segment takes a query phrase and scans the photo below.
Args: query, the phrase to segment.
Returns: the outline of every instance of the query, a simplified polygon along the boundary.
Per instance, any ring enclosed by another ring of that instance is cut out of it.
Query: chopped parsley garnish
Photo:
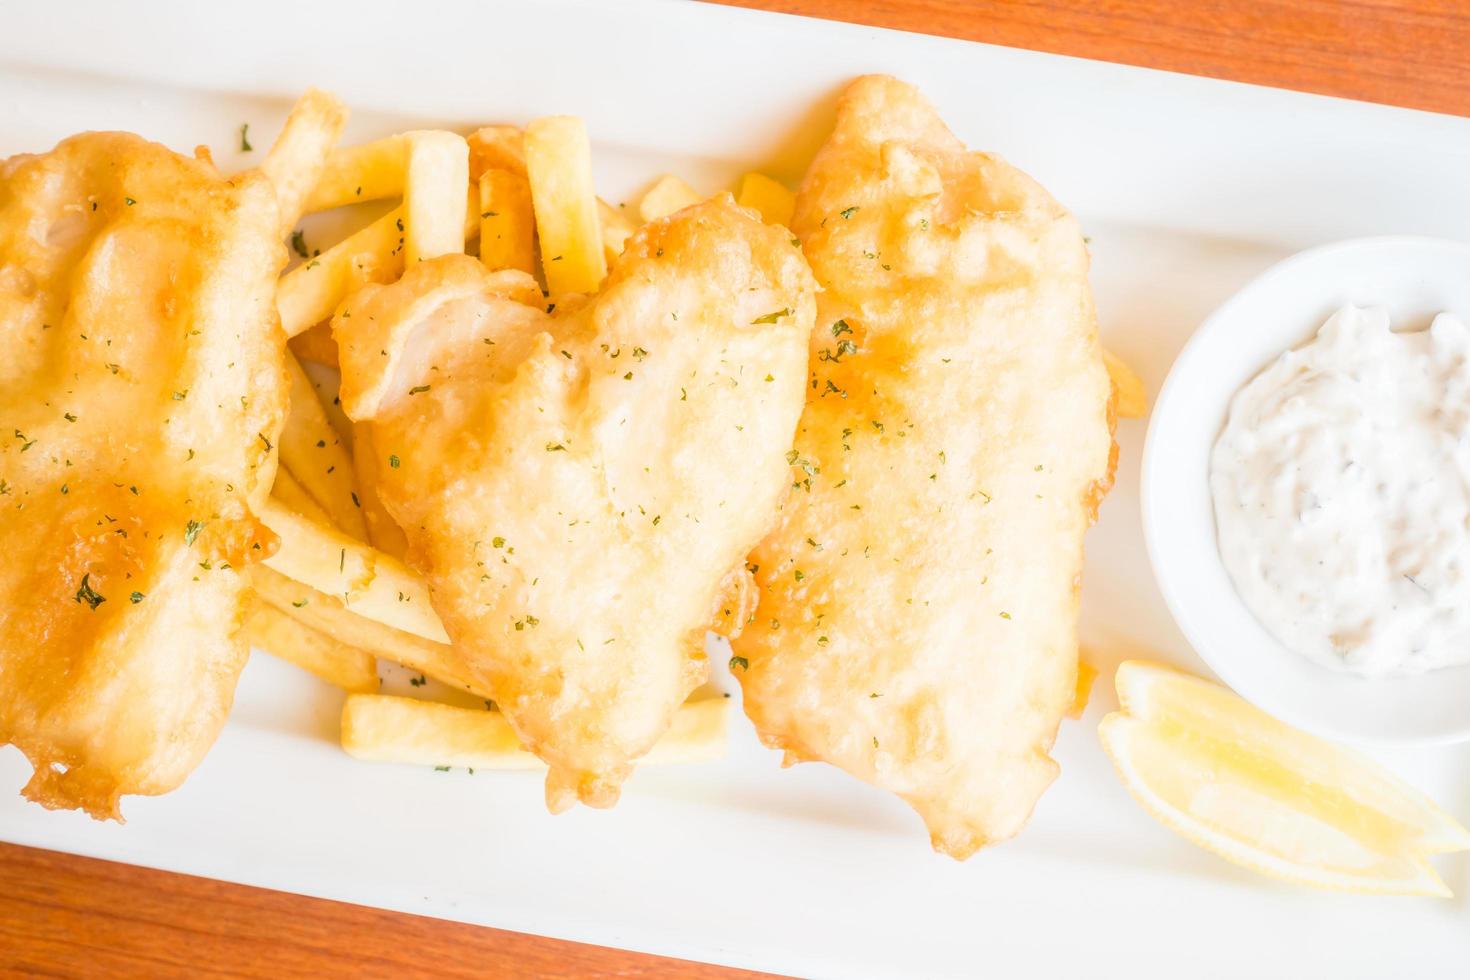
[[[391,454],[389,457],[389,462],[390,468],[395,469],[399,468],[400,464],[400,458],[395,454]]]
[[[839,212],[843,219],[849,219],[859,210],[859,206],[851,206]]]
[[[748,670],[749,665],[748,659],[742,656],[732,656],[727,664],[731,670],[737,669]]]
[[[499,549],[504,547],[505,543],[505,538],[501,536],[496,536],[492,538],[492,547]]]
[[[412,387],[409,392],[410,395],[414,395],[420,393],[431,391],[431,385],[421,385]]]
[[[146,597],[144,593],[137,591],[135,591],[130,594],[130,602],[133,604],[140,604]]]
[[[75,602],[79,604],[85,602],[93,610],[106,601],[105,597],[90,587],[89,580],[89,574],[84,574],[80,585],[74,597]]]
[[[204,526],[205,522],[193,520],[187,521],[185,532],[185,539],[186,545],[192,545],[195,541],[198,535]]]
[[[185,400],[188,394],[188,389],[177,390],[172,393],[172,400],[179,401]]]
[[[77,416],[69,412],[64,414],[64,419],[69,422],[73,423],[77,421]]]
[[[411,685],[416,687],[423,686],[427,683],[427,679],[425,675],[422,674],[417,677],[410,680]]]
[[[291,236],[291,248],[302,258],[306,258],[310,257],[310,253],[304,239],[304,232],[300,229],[296,229]]]
[[[438,765],[433,768],[437,772],[449,772],[451,767],[444,765]]]
[[[304,607],[308,604],[309,600],[307,599],[303,599],[292,602],[292,606],[299,609]]]
[[[124,199],[126,206],[132,206],[136,204],[136,200],[130,197],[125,197]]]
[[[852,328],[846,323],[845,319],[840,319],[833,323],[831,329],[832,337],[837,337],[844,333],[853,334]]]
[[[560,443],[554,443],[548,442],[545,447],[546,452],[566,451],[566,447]]]
[[[248,135],[249,123],[241,124],[240,131],[240,148],[241,152],[253,152],[253,147],[249,141]]]
[[[789,307],[781,310],[766,314],[751,321],[752,325],[771,324],[778,322],[781,318],[792,315],[794,311]]]
[[[264,445],[267,453],[273,450],[273,445],[271,441],[261,433],[258,431],[257,436]]]

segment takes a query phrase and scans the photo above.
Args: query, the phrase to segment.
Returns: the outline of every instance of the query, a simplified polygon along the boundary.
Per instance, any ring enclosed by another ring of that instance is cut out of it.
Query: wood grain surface
[[[718,0],[727,4],[913,31],[1470,116],[1470,3],[1465,0]]]
[[[457,924],[0,844],[0,974],[63,976],[462,976],[680,978],[747,977],[755,974]],[[725,0],[741,5],[1133,64],[1470,116],[1470,0],[916,0]]]

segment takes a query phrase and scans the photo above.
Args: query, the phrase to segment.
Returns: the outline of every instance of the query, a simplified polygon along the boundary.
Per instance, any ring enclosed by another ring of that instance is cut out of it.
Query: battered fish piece
[[[806,404],[795,444],[794,488],[776,528],[751,555],[761,598],[757,619],[735,643],[734,672],[743,685],[746,710],[767,745],[785,750],[787,762],[825,760],[902,797],[925,819],[935,848],[959,859],[1018,832],[1058,769],[1047,753],[1074,692],[1082,539],[1114,470],[1111,389],[1098,343],[1084,242],[1077,223],[1039,185],[992,155],[967,152],[915,89],[889,77],[856,80],[842,98],[835,131],[813,162],[798,198],[793,227],[822,286]]]
[[[0,470],[0,741],[20,747],[35,770],[22,793],[49,808],[82,808],[95,817],[120,819],[120,795],[164,793],[180,784],[208,750],[224,721],[247,650],[240,628],[244,567],[272,552],[277,540],[254,516],[253,507],[269,491],[286,404],[285,341],[274,308],[275,280],[285,261],[276,188],[259,172],[225,180],[206,159],[188,159],[131,134],[89,133],[70,138],[45,155],[15,157],[0,164]]]
[[[650,749],[687,695],[707,677],[703,635],[743,570],[743,557],[768,530],[789,479],[787,458],[804,397],[808,340],[816,307],[811,272],[784,230],[764,225],[725,196],[649,225],[633,236],[597,298],[556,297],[553,316],[533,278],[516,271],[489,273],[468,256],[448,255],[413,266],[396,285],[365,287],[332,322],[343,372],[342,405],[354,421],[371,420],[379,495],[408,538],[407,561],[431,583],[434,604],[466,669],[486,684],[525,746],[547,762],[546,805],[556,813],[578,801],[600,808],[614,804],[635,760]]]

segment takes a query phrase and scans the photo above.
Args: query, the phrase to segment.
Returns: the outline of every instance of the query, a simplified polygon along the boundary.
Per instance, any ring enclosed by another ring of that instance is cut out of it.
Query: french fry
[[[528,182],[524,177],[507,170],[492,168],[484,171],[479,177],[480,232],[480,259],[491,270],[511,268],[531,274],[534,270],[534,220]]]
[[[407,550],[406,536],[384,507],[376,491],[377,481],[377,463],[370,422],[354,423],[353,462],[369,538],[374,547],[396,558],[402,559]]]
[[[347,119],[347,109],[335,97],[314,88],[308,90],[294,106],[282,130],[260,167],[276,188],[281,235],[289,233],[301,215],[307,199],[327,165],[328,154],[338,139]]]
[[[1084,660],[1079,659],[1076,683],[1073,703],[1066,712],[1067,717],[1075,720],[1082,718],[1090,699],[1090,693],[1098,672],[1095,667]]]
[[[607,273],[592,177],[590,146],[583,121],[572,116],[551,116],[533,120],[524,133],[524,150],[546,283],[550,293],[594,293]]]
[[[523,177],[527,174],[523,132],[515,126],[496,125],[484,127],[467,137],[470,150],[470,169],[472,182],[489,169],[502,169]],[[626,239],[635,231],[634,225],[621,211],[601,198],[597,198],[600,237],[603,244],[605,262],[610,264],[623,252]]]
[[[272,488],[272,496],[287,507],[299,514],[317,522],[329,524],[331,519],[326,512],[295,479],[285,467],[278,467]]]
[[[468,148],[464,137],[446,131],[426,130],[405,134],[407,149],[403,210],[406,227],[404,257],[405,263],[413,263],[440,255],[463,251],[465,236],[464,226],[466,215],[462,194],[469,181]]]
[[[322,321],[291,338],[289,348],[298,359],[337,368],[338,364],[338,349],[332,335],[329,321]]]
[[[761,214],[763,221],[770,224],[789,225],[794,211],[795,195],[783,185],[762,173],[752,172],[743,176],[737,198],[738,204],[755,210]]]
[[[273,499],[264,502],[257,517],[281,538],[280,548],[263,564],[324,594],[341,597],[347,609],[384,624],[439,643],[448,643],[448,636],[430,604],[427,584],[398,560],[356,540],[341,531],[298,514]]]
[[[494,125],[481,128],[466,138],[470,156],[470,177],[475,181],[486,169],[503,169],[522,176],[526,175],[526,157],[524,147],[524,134],[519,127],[505,125]]]
[[[377,692],[380,685],[375,658],[370,654],[341,642],[333,637],[305,626],[268,603],[257,598],[250,603],[245,622],[246,635],[251,645],[299,667],[344,690],[359,693]]]
[[[704,200],[692,187],[675,175],[665,175],[658,180],[644,196],[639,205],[640,216],[644,222],[651,222]]]
[[[361,760],[423,765],[509,770],[539,769],[545,764],[524,749],[505,717],[498,711],[463,708],[427,701],[376,694],[351,694],[345,701],[342,717],[341,742],[346,753]],[[718,697],[684,703],[675,715],[671,727],[642,760],[641,764],[668,764],[707,761],[723,757],[727,747],[728,698]]]
[[[624,251],[626,239],[632,235],[636,229],[621,211],[598,198],[598,210],[600,226],[600,234],[606,260],[610,265]]]
[[[399,207],[310,260],[296,267],[280,279],[277,289],[277,305],[283,327],[288,337],[294,337],[330,317],[350,292],[365,282],[391,282],[401,275],[404,265],[404,209]]]
[[[1121,359],[1105,348],[1103,356],[1106,367],[1117,393],[1116,411],[1120,418],[1141,418],[1148,413],[1148,397],[1142,381],[1132,369]]]
[[[449,645],[430,641],[406,632],[389,627],[348,610],[339,599],[326,595],[263,566],[257,565],[250,568],[251,584],[259,598],[303,625],[381,658],[401,665],[483,698],[490,697],[488,690],[465,670]]]
[[[308,213],[327,210],[354,203],[401,196],[403,192],[405,171],[407,163],[406,140],[401,134],[368,143],[335,149],[328,157],[320,177],[307,201],[305,209]]]
[[[280,438],[280,459],[291,475],[329,516],[332,524],[361,541],[369,539],[356,487],[352,458],[329,421],[315,388],[295,358],[288,354],[286,360],[291,382],[289,414]]]

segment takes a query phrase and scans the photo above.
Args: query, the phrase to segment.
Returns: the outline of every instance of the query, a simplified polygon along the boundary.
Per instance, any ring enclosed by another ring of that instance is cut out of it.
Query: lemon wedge
[[[1154,818],[1194,843],[1250,869],[1300,884],[1369,893],[1447,896],[1451,893],[1425,859],[1425,854],[1470,849],[1470,833],[1424,795],[1366,759],[1283,724],[1218,685],[1157,664],[1133,660],[1120,665],[1115,680],[1122,709],[1103,718],[1098,733],[1129,792]]]

